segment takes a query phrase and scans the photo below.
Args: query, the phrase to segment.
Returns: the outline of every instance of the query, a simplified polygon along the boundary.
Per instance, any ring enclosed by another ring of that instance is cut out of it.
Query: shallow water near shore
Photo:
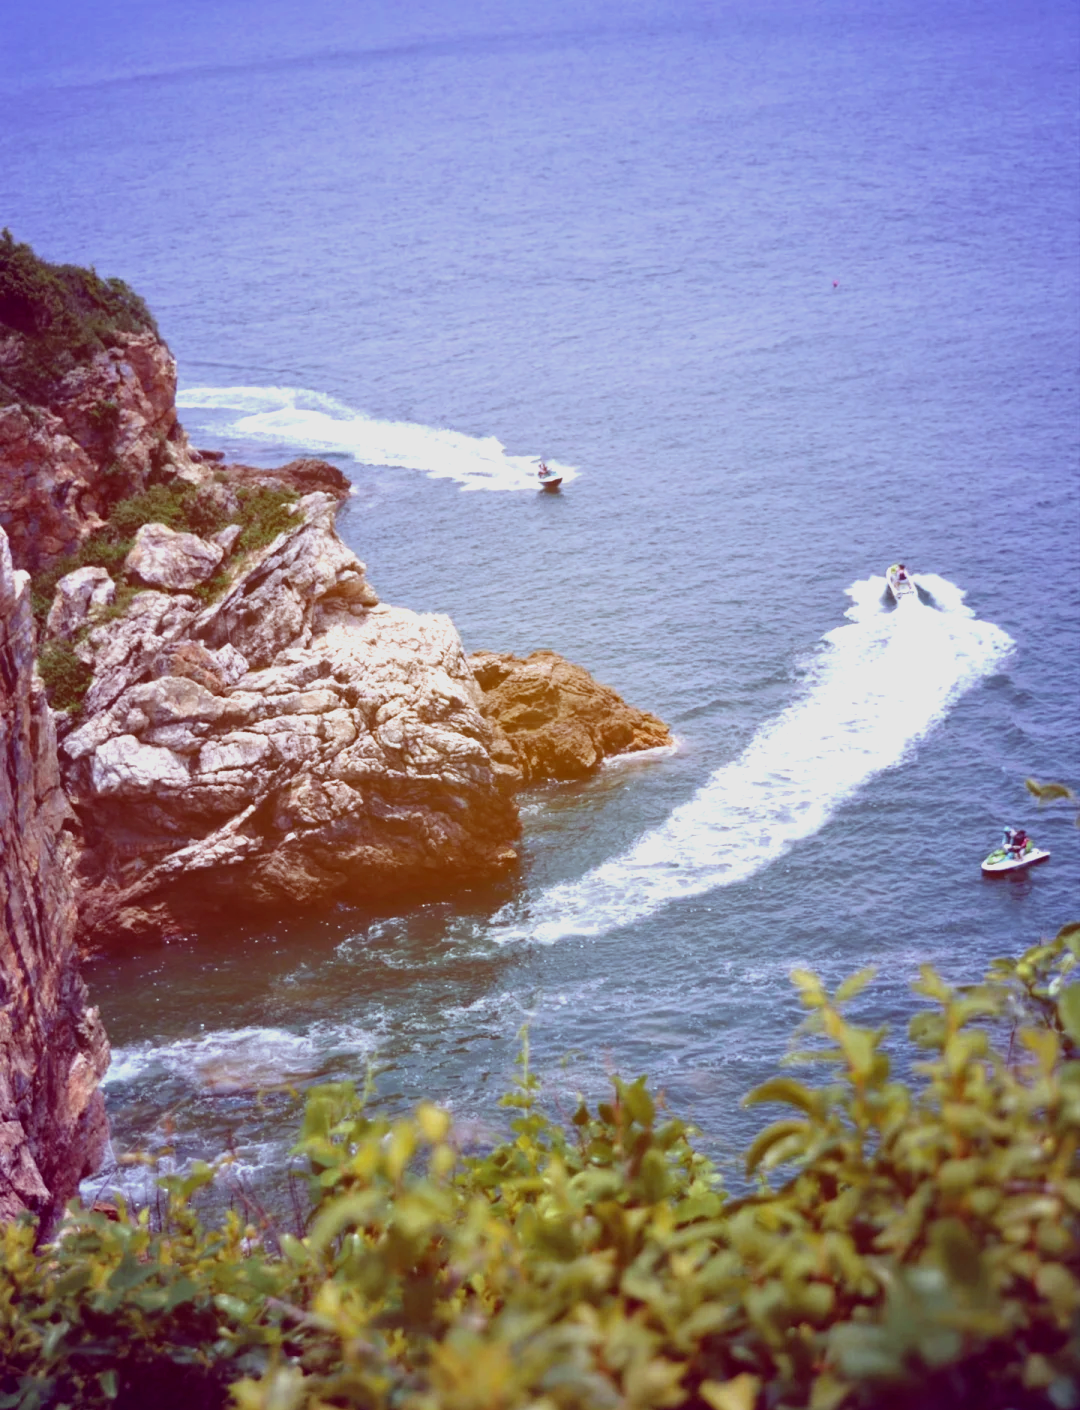
[[[0,63],[0,92],[18,119],[0,128],[7,224],[48,258],[93,263],[144,293],[180,362],[182,418],[194,442],[259,465],[314,451],[339,463],[356,487],[338,522],[385,601],[451,614],[469,650],[555,648],[673,726],[678,751],[608,767],[590,781],[523,794],[524,864],[515,880],[388,912],[284,917],[195,942],[94,962],[87,975],[115,1046],[107,1091],[117,1148],[159,1143],[172,1128],[181,1158],[234,1148],[242,1167],[274,1179],[306,1084],[380,1067],[379,1092],[392,1108],[434,1096],[482,1132],[495,1123],[524,1023],[551,1093],[600,1092],[609,1071],[648,1072],[722,1159],[756,1122],[737,1099],[774,1066],[799,1015],[787,974],[797,964],[836,980],[868,963],[880,968],[859,1012],[900,1030],[915,1004],[907,986],[925,961],[961,982],[1075,916],[1080,838],[1068,809],[1035,809],[1024,775],[1080,783],[1080,439],[1076,13],[1065,3],[963,7],[872,3],[501,7],[431,3],[391,17],[334,3],[264,7],[256,33],[240,0],[149,9],[111,0],[94,17],[46,0],[47,45],[23,16]],[[978,868],[1006,822],[1025,825],[1054,856],[1034,874],[985,881]],[[902,557],[925,590],[922,602],[890,607],[881,573]],[[536,494],[532,468],[542,455],[567,472],[560,496]]]

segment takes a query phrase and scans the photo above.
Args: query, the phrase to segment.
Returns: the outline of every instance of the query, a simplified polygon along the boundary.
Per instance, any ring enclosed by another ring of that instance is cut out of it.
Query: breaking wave
[[[675,900],[743,881],[822,828],[841,805],[880,772],[902,763],[966,690],[996,669],[1014,643],[998,626],[978,620],[963,603],[964,591],[937,575],[920,575],[918,582],[930,604],[909,596],[896,609],[886,608],[883,576],[855,582],[849,589],[848,623],[826,634],[807,671],[807,686],[798,700],[760,729],[740,757],[718,769],[694,796],[625,852],[575,881],[557,884],[527,904],[527,920],[509,907],[497,917],[496,938],[502,941],[528,939],[549,943],[571,936],[596,936],[637,921]]]
[[[333,1025],[313,1025],[305,1034],[267,1026],[219,1030],[162,1043],[145,1043],[114,1049],[104,1085],[172,1078],[199,1092],[225,1094],[249,1091],[311,1077],[337,1055],[370,1054],[376,1050],[380,1032]]]
[[[327,395],[290,387],[192,387],[178,392],[177,406],[185,410],[212,413],[202,430],[230,438],[291,447],[303,447],[305,451],[349,456],[359,464],[418,470],[434,478],[452,479],[466,490],[512,491],[537,490],[537,457],[509,455],[495,436],[479,437],[444,428],[373,418]],[[549,459],[567,483],[578,476],[575,468]]]

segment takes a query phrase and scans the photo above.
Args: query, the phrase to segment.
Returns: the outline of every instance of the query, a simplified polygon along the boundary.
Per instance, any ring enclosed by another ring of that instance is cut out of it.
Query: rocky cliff
[[[82,1178],[97,1166],[107,1135],[102,1097],[98,1085],[108,1063],[108,1045],[96,1010],[87,1006],[85,988],[78,974],[74,939],[76,915],[71,882],[72,840],[65,826],[71,814],[60,785],[53,725],[41,683],[34,675],[34,632],[27,574],[13,570],[7,537],[0,528],[0,1173],[0,1218],[10,1218],[25,1208],[40,1215],[46,1230]]]
[[[143,301],[120,280],[100,278],[92,269],[49,264],[5,231],[0,236],[0,524],[7,532],[15,566],[35,572],[77,551],[118,499],[144,489],[150,479],[191,475],[198,462],[189,449],[175,410],[176,365]]]
[[[493,732],[478,708],[476,684],[450,619],[380,604],[361,564],[335,533],[335,499],[316,491],[296,504],[296,525],[245,562],[226,594],[208,607],[191,595],[186,573],[212,545],[190,534],[150,535],[127,558],[157,586],[136,595],[122,617],[95,625],[92,596],[61,580],[51,623],[76,638],[74,651],[93,676],[76,726],[61,744],[64,783],[80,820],[79,906],[84,938],[93,943],[179,932],[259,906],[307,906],[338,899],[357,901],[495,875],[515,863],[519,825],[511,792],[518,776],[492,755]],[[93,569],[100,602],[108,601],[108,586]]]

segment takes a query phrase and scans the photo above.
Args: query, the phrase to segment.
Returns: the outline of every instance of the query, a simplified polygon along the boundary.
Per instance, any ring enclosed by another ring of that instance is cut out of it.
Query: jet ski
[[[1007,827],[1002,846],[994,851],[983,861],[981,869],[984,875],[997,875],[1025,869],[1049,859],[1051,855],[1049,851],[1038,848],[1027,835]]]
[[[917,589],[904,564],[898,563],[890,566],[886,573],[886,581],[890,592],[897,603],[907,596],[917,597]]]
[[[540,468],[538,472],[538,478],[544,491],[552,493],[557,492],[562,482],[562,475],[548,467],[546,463],[541,462]]]

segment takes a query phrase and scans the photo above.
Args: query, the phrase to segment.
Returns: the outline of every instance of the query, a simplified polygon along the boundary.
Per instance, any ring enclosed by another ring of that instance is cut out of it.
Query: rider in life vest
[[[1003,836],[1002,847],[1008,854],[1018,859],[1022,856],[1030,840],[1024,829],[1014,829],[1010,827],[1005,827]]]

